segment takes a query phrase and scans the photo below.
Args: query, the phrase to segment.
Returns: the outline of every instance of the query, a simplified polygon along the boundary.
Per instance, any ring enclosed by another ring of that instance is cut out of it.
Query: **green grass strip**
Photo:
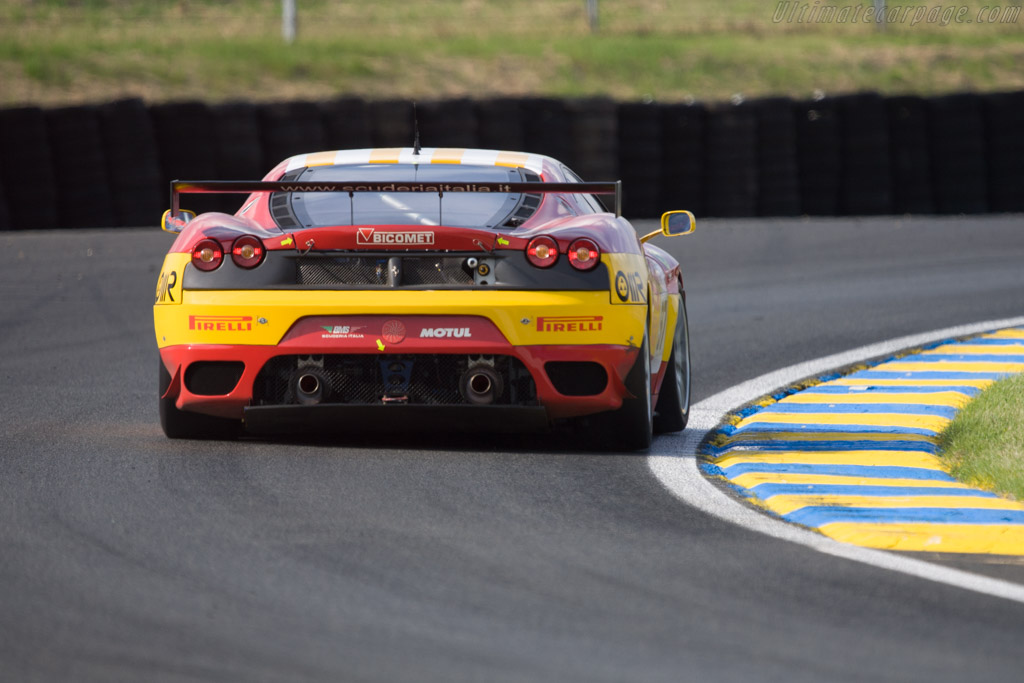
[[[969,484],[1024,501],[1024,373],[994,383],[960,411],[940,437],[940,446],[953,476]]]

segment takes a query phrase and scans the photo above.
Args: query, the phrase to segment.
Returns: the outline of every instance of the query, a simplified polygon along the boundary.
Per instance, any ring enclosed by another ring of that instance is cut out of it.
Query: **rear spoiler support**
[[[180,211],[179,194],[202,194],[272,192],[335,192],[346,193],[351,197],[357,192],[404,192],[444,194],[461,192],[543,194],[555,193],[574,194],[598,194],[615,196],[615,213],[616,217],[622,216],[621,206],[622,200],[621,181],[607,182],[581,182],[577,183],[529,182],[504,183],[496,182],[389,182],[326,181],[314,183],[279,181],[226,181],[222,180],[194,181],[173,180],[170,184],[170,215],[178,218]]]

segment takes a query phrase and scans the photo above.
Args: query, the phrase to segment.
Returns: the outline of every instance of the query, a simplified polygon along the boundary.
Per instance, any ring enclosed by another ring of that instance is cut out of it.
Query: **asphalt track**
[[[156,421],[156,358],[150,311],[158,264],[171,238],[152,229],[4,234],[0,256],[0,680],[23,681],[741,681],[956,681],[1017,680],[1024,627],[1023,605],[834,557],[737,527],[683,505],[653,478],[644,455],[581,452],[559,438],[361,438],[335,443],[196,443],[165,440]],[[1024,313],[1024,219],[1012,216],[985,218],[703,221],[695,236],[662,241],[684,264],[693,351],[695,401],[780,367],[886,339]],[[919,556],[956,567],[1024,583],[1024,567],[1007,559]]]

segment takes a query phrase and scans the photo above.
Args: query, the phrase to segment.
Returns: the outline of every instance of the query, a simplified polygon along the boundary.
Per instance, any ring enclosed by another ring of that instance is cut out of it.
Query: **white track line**
[[[692,406],[688,428],[681,435],[657,437],[651,449],[647,464],[660,482],[678,498],[707,514],[778,539],[800,544],[826,554],[988,595],[1024,603],[1024,585],[950,568],[902,555],[840,543],[817,533],[768,516],[732,498],[708,481],[698,469],[697,448],[706,435],[720,424],[730,411],[798,381],[870,359],[949,338],[978,334],[997,329],[1024,325],[1024,316],[949,328],[890,340],[790,366],[755,378],[714,395]]]

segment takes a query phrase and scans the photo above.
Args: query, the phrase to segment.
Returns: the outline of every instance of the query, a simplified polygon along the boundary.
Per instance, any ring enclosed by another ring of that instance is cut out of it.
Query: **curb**
[[[785,389],[732,414],[725,425],[709,433],[700,449],[704,474],[723,479],[753,503],[786,521],[806,526],[836,540],[872,548],[909,551],[1024,555],[1024,505],[960,483],[951,477],[938,454],[938,435],[962,406],[995,380],[1024,370],[1024,328],[1010,328],[962,340],[948,340],[872,364],[858,366],[841,375],[835,373]]]

